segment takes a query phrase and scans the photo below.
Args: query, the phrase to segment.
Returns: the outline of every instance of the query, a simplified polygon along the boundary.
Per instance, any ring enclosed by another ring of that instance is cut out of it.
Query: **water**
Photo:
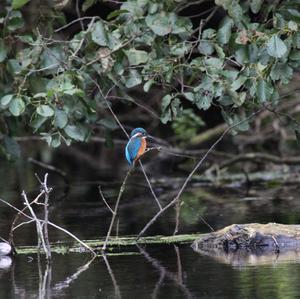
[[[51,266],[46,266],[43,259],[39,261],[36,255],[19,255],[12,260],[6,257],[0,257],[0,298],[157,298],[299,298],[300,252],[285,255],[262,257],[238,255],[233,256],[223,255],[206,256],[194,252],[189,245],[167,246],[159,246],[133,247],[130,254],[110,256],[105,260],[101,257],[92,260],[88,254],[54,255]],[[202,222],[200,216],[205,218],[215,229],[234,223],[262,222],[300,223],[300,204],[298,200],[299,190],[297,186],[279,186],[272,188],[265,186],[256,186],[247,191],[243,188],[215,188],[207,186],[193,186],[184,193],[179,229],[179,233],[206,232],[210,229]],[[97,187],[100,183],[108,202],[113,205],[123,176],[111,174],[105,170],[89,174],[89,171],[72,173],[71,186],[67,193],[62,178],[54,174],[50,174],[49,185],[55,187],[51,197],[50,220],[67,229],[82,239],[92,239],[104,236],[110,221],[110,213],[100,199]],[[119,235],[137,234],[157,210],[155,203],[142,177],[137,173],[130,181],[121,203],[118,230]],[[39,169],[29,164],[13,165],[1,162],[0,176],[10,180],[0,180],[0,197],[9,201],[13,204],[22,207],[21,190],[25,189],[29,198],[33,199],[40,190],[33,172],[44,173]],[[147,234],[172,234],[175,222],[174,210],[172,209],[151,227]],[[15,232],[16,245],[36,245],[35,227],[29,225]],[[0,204],[0,236],[6,238],[15,212],[7,206]],[[176,193],[178,183],[174,188],[159,186],[155,190],[165,205]],[[71,240],[59,231],[50,230],[51,241]]]
[[[47,268],[42,262],[39,266],[36,256],[17,256],[10,270],[0,272],[0,298],[151,298],[299,298],[300,294],[299,276],[300,272],[300,263],[292,262],[277,263],[275,258],[270,264],[255,266],[240,266],[228,264],[194,253],[188,245],[176,247],[172,245],[149,247],[137,250],[135,255],[111,256],[107,258],[107,263],[101,257],[89,262],[89,257],[81,254],[71,254],[64,256],[54,255],[51,267]]]

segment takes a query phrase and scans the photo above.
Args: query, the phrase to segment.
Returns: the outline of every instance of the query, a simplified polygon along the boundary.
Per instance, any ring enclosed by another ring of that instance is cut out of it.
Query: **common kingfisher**
[[[147,143],[145,138],[150,137],[146,130],[142,128],[136,128],[131,132],[130,137],[130,139],[127,144],[125,150],[125,155],[127,160],[130,165],[134,165],[135,161],[137,161],[144,153],[146,149]]]

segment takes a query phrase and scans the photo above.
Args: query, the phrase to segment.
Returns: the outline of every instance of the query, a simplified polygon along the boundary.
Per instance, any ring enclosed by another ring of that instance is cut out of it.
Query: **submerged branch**
[[[153,245],[158,244],[162,245],[179,244],[190,244],[202,235],[200,234],[181,234],[183,235],[169,236],[161,236],[161,235],[142,237],[139,241],[138,245]],[[107,243],[106,248],[112,249],[116,249],[119,251],[114,253],[110,253],[110,249],[109,251],[104,253],[105,255],[116,254],[114,255],[127,254],[138,254],[132,251],[128,252],[128,247],[137,246],[136,236],[132,236],[128,237],[118,237],[110,238]],[[60,254],[72,253],[73,252],[80,253],[84,252],[81,247],[74,243],[66,242],[56,242],[51,244],[51,251]],[[83,240],[82,242],[87,246],[93,250],[96,251],[104,245],[106,239],[100,239],[96,240]],[[33,254],[37,252],[36,246],[18,246],[16,248],[19,254]],[[104,255],[102,254],[98,254],[98,256]],[[123,253],[122,248],[125,249]]]

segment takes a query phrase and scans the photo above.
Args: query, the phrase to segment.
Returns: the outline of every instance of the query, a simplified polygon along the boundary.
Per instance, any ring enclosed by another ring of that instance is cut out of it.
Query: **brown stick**
[[[120,201],[120,200],[125,189],[126,183],[131,173],[134,168],[133,167],[129,169],[126,175],[120,188],[120,189],[115,206],[114,210],[112,214],[112,218],[110,224],[106,237],[105,241],[102,247],[102,251],[105,251],[107,246],[108,241],[111,234],[111,233],[114,223],[117,213]]]
[[[37,217],[28,200],[25,191],[23,191],[22,194],[23,200],[24,198],[25,203],[29,210],[34,220],[36,225],[36,229],[39,242],[39,245],[41,242],[44,251],[46,255],[47,260],[51,259],[49,258],[49,254],[51,258],[51,253],[48,252],[48,249],[45,242],[42,226],[40,221]]]
[[[60,175],[64,180],[67,185],[69,185],[69,181],[65,172],[58,168],[52,165],[44,163],[30,157],[29,159],[28,157],[28,162],[35,164],[43,168],[51,171]]]
[[[41,184],[44,191],[44,223],[43,230],[44,234],[45,244],[47,248],[46,256],[48,261],[51,260],[51,251],[49,237],[48,231],[49,213],[48,207],[49,205],[49,195],[52,190],[52,188],[48,188],[47,184],[48,174],[47,172],[44,177],[44,180]]]
[[[14,218],[14,219],[11,225],[9,236],[9,242],[13,247],[13,248],[15,247],[14,240],[14,230],[19,227],[22,225],[20,225],[16,226],[16,224],[19,219],[21,215],[24,215],[24,213],[28,207],[29,206],[25,206],[23,209],[18,212]],[[44,194],[44,191],[42,191],[36,198],[29,203],[29,205],[31,205],[37,202],[40,197]],[[33,221],[32,219],[31,221]]]
[[[159,200],[158,199],[154,191],[147,175],[144,168],[142,163],[140,159],[139,162],[139,163],[142,171],[149,187],[152,194],[159,208],[159,210],[162,210],[162,207]]]

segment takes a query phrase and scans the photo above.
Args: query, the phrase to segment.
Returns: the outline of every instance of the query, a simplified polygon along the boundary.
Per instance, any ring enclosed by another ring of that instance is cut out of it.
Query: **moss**
[[[111,238],[108,244],[107,250],[110,255],[123,255],[133,254],[133,252],[128,252],[124,251],[129,249],[125,247],[134,246],[138,244],[140,245],[151,244],[177,244],[190,243],[199,238],[199,234],[183,234],[185,235],[165,236],[149,236],[139,239],[137,243],[136,236],[120,237]],[[78,244],[65,242],[57,242],[51,244],[51,251],[56,254],[79,253],[87,252],[87,250],[82,246]],[[16,248],[17,254],[35,254],[39,251],[36,246],[20,246]],[[86,240],[82,242],[86,243],[90,247],[95,250],[100,250],[104,243],[104,239],[100,239],[98,240]],[[118,248],[119,252],[118,253],[112,252]],[[120,251],[120,247],[122,247]]]

